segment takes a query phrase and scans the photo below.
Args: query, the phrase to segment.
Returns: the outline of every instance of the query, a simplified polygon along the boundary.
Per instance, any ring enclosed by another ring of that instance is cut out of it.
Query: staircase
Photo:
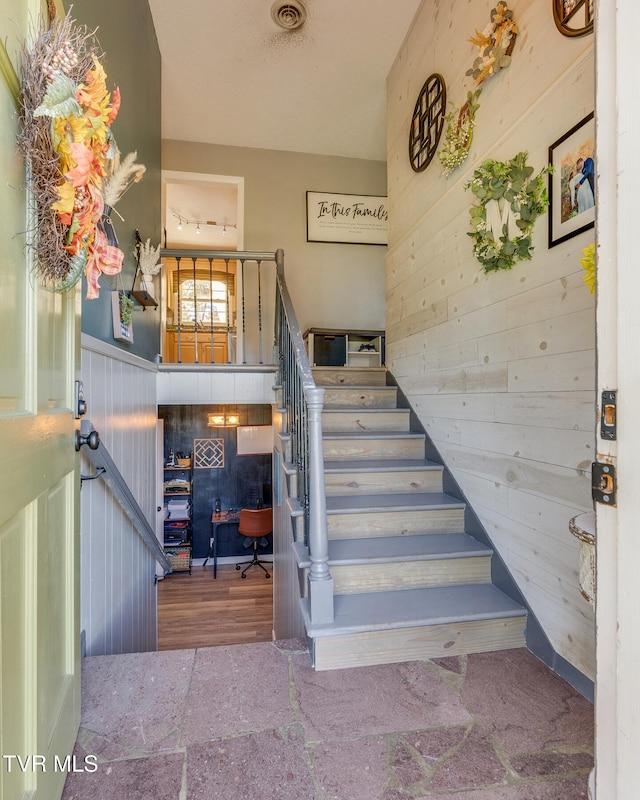
[[[443,492],[443,467],[425,459],[425,435],[410,431],[410,410],[397,407],[397,388],[386,385],[385,368],[313,368],[316,385],[326,387],[322,420],[330,571],[334,585],[334,623],[319,625],[311,623],[307,597],[301,601],[315,669],[321,670],[404,661],[525,646],[526,611],[491,583],[492,550],[465,533],[465,504]],[[308,570],[310,563],[305,545],[296,543],[298,569]]]

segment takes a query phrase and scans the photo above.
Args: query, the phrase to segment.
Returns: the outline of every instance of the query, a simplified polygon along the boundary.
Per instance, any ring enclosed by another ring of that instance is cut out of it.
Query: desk
[[[238,524],[240,519],[239,511],[228,511],[216,512],[214,511],[211,518],[211,533],[209,553],[203,565],[205,567],[210,557],[213,557],[213,578],[216,579],[217,575],[217,548],[218,526],[228,524]]]

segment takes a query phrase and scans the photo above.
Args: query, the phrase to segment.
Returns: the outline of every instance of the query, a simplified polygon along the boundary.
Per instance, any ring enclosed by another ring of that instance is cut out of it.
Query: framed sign
[[[593,111],[549,147],[549,161],[554,170],[549,176],[549,235],[548,246],[552,247],[593,227],[595,223],[595,198],[596,194],[595,175],[595,133],[594,114]]]
[[[307,242],[321,242],[386,245],[388,224],[388,197],[329,193],[308,191],[306,195],[307,203]]]

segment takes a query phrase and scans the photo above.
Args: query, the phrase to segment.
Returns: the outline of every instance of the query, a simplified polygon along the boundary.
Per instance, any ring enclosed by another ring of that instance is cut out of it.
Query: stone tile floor
[[[77,764],[89,755],[98,757],[97,771],[70,773],[62,800],[387,800],[435,798],[454,800],[578,800],[587,797],[587,777],[593,763],[593,707],[525,649],[325,672],[314,672],[302,641],[290,641],[90,658],[83,660],[82,719],[76,749]]]

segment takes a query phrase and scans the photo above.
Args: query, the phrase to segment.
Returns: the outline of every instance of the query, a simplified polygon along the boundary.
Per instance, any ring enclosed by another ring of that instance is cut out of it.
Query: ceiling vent
[[[305,7],[300,0],[289,0],[289,2],[283,2],[283,0],[276,0],[271,9],[271,16],[276,25],[285,30],[295,30],[301,28],[305,23],[307,16],[307,12]]]

